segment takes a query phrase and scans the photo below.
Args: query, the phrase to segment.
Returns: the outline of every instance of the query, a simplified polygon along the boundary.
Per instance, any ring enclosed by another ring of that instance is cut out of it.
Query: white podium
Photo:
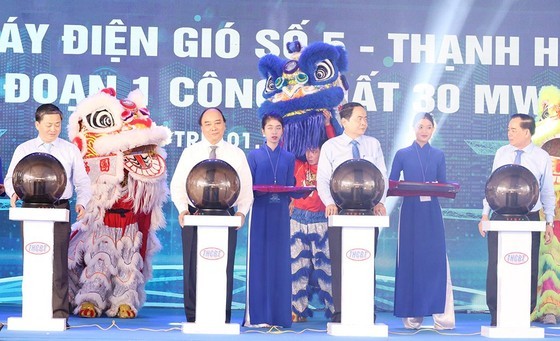
[[[227,290],[227,276],[226,272],[228,249],[228,227],[241,227],[241,216],[233,216],[193,215],[189,215],[184,218],[184,228],[190,228],[187,226],[198,226],[197,241],[196,322],[186,322],[182,324],[182,332],[190,334],[240,334],[240,324],[230,323],[225,323],[226,298]]]
[[[9,220],[23,221],[23,238],[24,242],[23,259],[22,302],[22,317],[8,317],[8,330],[31,331],[66,331],[66,318],[53,318],[52,303],[52,297],[54,222],[66,222],[70,219],[68,209],[34,208],[9,208]]]
[[[486,231],[498,231],[497,295],[497,322],[495,327],[487,326],[481,326],[481,335],[490,338],[544,338],[544,328],[530,326],[531,266],[531,231],[545,231],[545,221],[484,221],[482,227]]]
[[[388,337],[388,328],[386,324],[374,324],[374,273],[375,227],[389,227],[389,216],[343,215],[336,215],[328,217],[328,226],[342,226],[341,273],[341,323],[327,322],[327,333],[334,336],[351,336]]]

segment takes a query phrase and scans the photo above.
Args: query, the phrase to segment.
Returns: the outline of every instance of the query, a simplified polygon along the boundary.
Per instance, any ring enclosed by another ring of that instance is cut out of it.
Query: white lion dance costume
[[[109,88],[87,98],[80,102],[69,120],[69,137],[81,150],[87,171],[92,181],[92,198],[86,209],[86,217],[74,224],[69,248],[70,302],[75,306],[74,313],[83,317],[96,317],[104,313],[108,316],[117,316],[121,318],[134,318],[147,297],[144,290],[146,281],[152,277],[151,258],[161,247],[155,232],[165,226],[165,218],[162,211],[162,207],[168,196],[166,164],[166,154],[162,147],[170,142],[171,133],[168,128],[157,126],[151,119],[146,105],[148,101],[139,90],[132,91],[127,99],[117,100],[115,91]]]

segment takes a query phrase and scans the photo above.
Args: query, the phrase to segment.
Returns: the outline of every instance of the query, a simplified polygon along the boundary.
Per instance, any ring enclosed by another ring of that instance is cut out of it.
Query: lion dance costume
[[[113,89],[108,88],[81,101],[69,120],[69,137],[81,150],[87,171],[92,181],[92,199],[86,209],[86,217],[74,224],[69,247],[70,300],[74,307],[74,313],[84,317],[95,317],[103,314],[125,318],[134,318],[145,301],[145,283],[152,275],[151,258],[161,247],[155,232],[165,226],[165,218],[162,211],[162,207],[168,196],[166,164],[166,154],[162,147],[170,142],[171,133],[168,128],[157,126],[150,117],[145,96],[138,90],[132,91],[126,99],[118,100]]]
[[[537,304],[531,316],[531,320],[549,324],[556,324],[560,316],[560,212],[558,208],[560,204],[560,90],[554,86],[544,86],[539,93],[538,120],[536,126],[536,131],[532,141],[550,154],[557,202],[553,229],[554,233],[551,243],[547,245],[541,240],[539,259],[539,277],[537,289]]]
[[[266,83],[263,95],[266,100],[258,110],[259,119],[269,112],[282,115],[284,123],[283,148],[296,155],[296,186],[314,186],[316,177],[316,165],[309,165],[305,158],[306,151],[319,148],[326,139],[343,131],[337,119],[338,109],[346,100],[348,85],[342,72],[347,70],[347,54],[343,47],[317,42],[304,48],[296,41],[288,44],[287,48],[291,55],[289,60],[270,54],[262,57],[259,63],[259,70]],[[313,294],[317,293],[320,300],[325,306],[325,315],[330,318],[333,311],[331,288],[331,269],[327,236],[327,222],[324,214],[325,209],[315,190],[305,199],[295,200],[290,222],[291,236],[292,302],[292,318],[294,322],[303,321],[313,313],[308,306]]]

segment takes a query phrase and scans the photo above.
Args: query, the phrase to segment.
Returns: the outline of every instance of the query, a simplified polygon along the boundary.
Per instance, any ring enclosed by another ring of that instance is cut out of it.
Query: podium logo
[[[370,258],[371,254],[368,250],[360,248],[354,248],[356,249],[351,249],[346,253],[346,257],[351,260],[356,261],[364,261]]]
[[[504,256],[504,260],[508,263],[514,265],[520,265],[525,263],[528,261],[529,257],[525,254],[521,252],[513,252],[509,253]]]
[[[32,242],[28,244],[25,247],[26,252],[37,255],[47,254],[50,250],[50,246],[48,244],[41,242]]]
[[[200,252],[200,256],[205,259],[210,260],[218,260],[224,257],[225,254],[224,251],[218,248],[212,247],[207,247],[209,248],[202,249]]]

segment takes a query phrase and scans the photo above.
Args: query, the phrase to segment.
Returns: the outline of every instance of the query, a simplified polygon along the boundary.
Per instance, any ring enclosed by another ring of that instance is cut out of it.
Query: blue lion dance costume
[[[283,148],[296,155],[296,186],[315,186],[316,172],[316,164],[310,164],[306,158],[306,152],[318,149],[326,139],[343,132],[338,119],[338,108],[346,102],[348,84],[342,72],[347,70],[348,63],[346,51],[342,46],[336,46],[321,42],[313,43],[304,48],[296,41],[286,45],[291,55],[289,60],[270,54],[261,58],[258,65],[261,76],[267,80],[263,95],[266,100],[258,110],[258,115],[261,120],[264,114],[273,113],[281,115],[284,121]],[[291,227],[292,309],[292,320],[296,322],[303,321],[314,313],[308,306],[311,298],[315,292],[325,307],[325,314],[329,319],[332,315],[333,307],[331,292],[331,270],[327,236],[327,222],[324,214],[325,208],[315,190],[305,199],[299,199],[292,202]]]

